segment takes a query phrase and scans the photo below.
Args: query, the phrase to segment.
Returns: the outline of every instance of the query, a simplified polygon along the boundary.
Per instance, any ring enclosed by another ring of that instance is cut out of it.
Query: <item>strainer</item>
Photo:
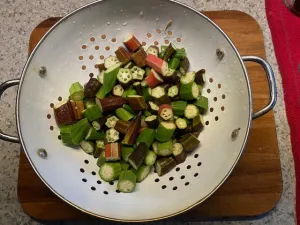
[[[34,50],[27,61],[20,80],[7,81],[0,86],[0,95],[12,85],[19,85],[16,109],[19,138],[2,133],[0,138],[12,142],[20,142],[31,164],[39,177],[55,194],[68,203],[86,213],[103,218],[120,221],[145,221],[156,220],[172,216],[183,212],[202,202],[214,193],[231,173],[241,155],[246,144],[252,120],[266,113],[273,108],[276,101],[276,89],[274,77],[271,67],[263,59],[252,56],[241,57],[233,44],[223,31],[207,17],[195,10],[176,1],[156,0],[106,0],[92,3],[73,12],[62,19],[47,33]],[[206,126],[200,136],[201,146],[187,158],[185,163],[179,165],[169,173],[161,177],[153,173],[130,194],[118,193],[116,189],[116,183],[105,183],[100,180],[96,160],[79,149],[64,146],[59,139],[59,130],[55,122],[52,107],[64,96],[68,96],[69,85],[76,81],[83,83],[91,76],[97,75],[98,71],[95,67],[96,61],[101,61],[107,56],[112,55],[131,32],[145,45],[160,45],[172,42],[178,47],[185,47],[191,63],[191,70],[206,68],[208,80],[202,93],[209,98],[209,109],[204,118]],[[248,75],[243,61],[252,61],[260,64],[266,72],[270,88],[270,102],[265,108],[252,114],[252,99]]]

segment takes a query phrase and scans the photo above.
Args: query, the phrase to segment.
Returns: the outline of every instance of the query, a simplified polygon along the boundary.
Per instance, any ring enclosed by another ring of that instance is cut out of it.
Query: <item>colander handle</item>
[[[262,109],[258,111],[253,113],[252,118],[253,120],[257,118],[262,116],[271,110],[275,106],[277,99],[277,91],[275,78],[274,73],[269,63],[263,59],[259,57],[255,56],[243,56],[242,58],[245,62],[249,61],[250,62],[255,62],[261,65],[263,68],[265,70],[268,81],[270,94],[270,100],[268,104]]]
[[[0,85],[0,100],[1,98],[1,97],[5,90],[9,88],[10,87],[17,85],[19,85],[20,80],[19,79],[15,79],[13,80],[9,80],[5,82]],[[0,139],[2,140],[11,142],[18,143],[20,142],[19,137],[12,136],[7,134],[3,133],[1,129],[0,130]]]

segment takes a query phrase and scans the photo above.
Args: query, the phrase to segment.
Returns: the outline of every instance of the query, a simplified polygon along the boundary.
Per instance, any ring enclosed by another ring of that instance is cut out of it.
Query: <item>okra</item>
[[[173,118],[173,111],[171,105],[167,104],[163,104],[159,106],[158,114],[159,114],[161,118],[165,120],[169,120]]]
[[[177,85],[175,85],[171,86],[168,90],[168,97],[172,99],[173,99],[177,97],[178,97],[179,91],[179,89]]]
[[[206,82],[205,71],[206,73],[205,69],[202,69],[198,71],[195,76],[195,81],[198,85],[202,85]]]
[[[99,90],[101,86],[101,83],[95,78],[90,78],[90,79],[86,85],[85,84],[84,91],[84,97],[87,98],[91,98],[95,97],[96,94]]]
[[[104,59],[104,65],[106,69],[108,69],[114,66],[119,63],[121,62],[117,59],[118,58],[114,56],[110,56]]]
[[[144,49],[145,48],[141,48],[138,50],[133,54],[132,55],[132,59],[137,66],[140,67],[144,67],[146,64],[146,60],[147,54]]]
[[[123,107],[124,109],[131,113],[131,114],[136,115],[136,111],[133,110],[128,104],[124,104]]]
[[[177,71],[173,69],[171,69],[169,68],[167,73],[165,73],[167,74],[163,76],[163,80],[169,84],[171,83],[175,83],[173,84],[177,83],[177,76],[176,78],[177,74]]]
[[[116,124],[114,128],[115,129],[122,134],[126,134],[127,133],[129,128],[131,124],[131,122],[123,120],[118,120],[116,123]]]
[[[107,118],[105,124],[108,128],[114,128],[116,124],[119,119],[115,116],[111,116]]]
[[[134,169],[132,170],[134,174],[135,174],[137,179],[136,180],[137,182],[141,182],[149,175],[151,168],[150,166],[145,165],[141,165],[139,169],[137,170]]]
[[[94,105],[88,108],[83,111],[82,110],[82,115],[90,121],[90,122],[98,119],[102,117],[102,114],[100,108],[96,105]]]
[[[99,173],[99,177],[100,175],[101,179],[107,182],[109,182],[118,179],[120,174],[122,170],[121,165],[119,162],[105,162],[100,168]]]
[[[155,70],[151,69],[148,75],[145,79],[146,82],[150,88],[154,88],[163,82],[163,80],[160,76]]]
[[[168,65],[170,70],[171,69],[177,70],[180,65],[180,60],[177,58],[173,58],[169,61]]]
[[[150,74],[151,68],[149,67],[148,66],[145,70],[145,75],[146,77]]]
[[[144,160],[144,164],[148,166],[151,166],[155,164],[157,157],[156,153],[150,150],[148,150],[147,154]]]
[[[194,106],[195,104],[199,109],[202,114],[206,112],[208,108],[208,98],[204,96],[199,96],[197,100],[194,102]]]
[[[187,127],[187,123],[186,119],[181,118],[177,118],[179,119],[176,119],[175,123],[178,129],[186,129]]]
[[[101,72],[106,70],[104,63],[101,63],[101,61],[99,62],[97,62],[96,65],[100,72],[101,74]]]
[[[134,65],[134,63],[130,61],[130,62],[127,63],[124,67],[124,69],[131,69]]]
[[[190,63],[187,57],[183,57],[185,58],[180,62],[179,70],[183,76],[184,75],[187,73],[187,72],[190,66]]]
[[[173,144],[173,151],[172,149],[173,155],[177,163],[178,164],[183,163],[186,159],[187,155],[185,151],[184,152],[183,147],[181,143],[176,142],[176,143]]]
[[[196,106],[192,104],[188,104],[185,109],[184,112],[184,116],[188,119],[192,119],[199,115],[199,111],[197,107]]]
[[[179,58],[177,59],[183,60],[186,56],[186,52],[184,48],[180,48],[182,49],[177,49],[173,56],[175,58]]]
[[[178,141],[182,144],[184,151],[188,153],[192,151],[198,146],[200,142],[193,134],[189,133],[187,134],[186,134]]]
[[[83,140],[88,132],[90,125],[87,119],[85,118],[72,125],[64,127],[61,128],[60,133],[63,143],[77,145]]]
[[[148,126],[146,122],[145,123],[145,118],[147,118],[143,115],[142,114],[141,121],[141,126],[138,132],[139,134],[146,128],[148,128]]]
[[[176,46],[174,44],[170,43],[165,52],[163,58],[164,61],[168,61],[171,56],[176,52]]]
[[[172,140],[170,140],[166,142],[157,142],[157,155],[162,156],[168,156],[172,154],[172,142],[173,144]]]
[[[150,87],[147,87],[142,89],[143,94],[142,94],[146,102],[151,101],[153,99],[152,94],[151,96],[152,91]]]
[[[78,120],[83,118],[82,112],[84,109],[84,105],[83,101],[75,101],[71,100],[69,101],[71,106],[71,107],[73,111],[74,118],[77,120]]]
[[[193,117],[192,127],[192,131],[195,132],[201,132],[203,130],[204,126],[204,121],[201,115],[200,114],[198,115],[194,118]]]
[[[144,110],[143,113],[144,116],[147,117],[151,116],[152,115],[148,110]]]
[[[138,95],[143,95],[142,89],[141,82],[134,82],[133,85],[133,87],[136,91]]]
[[[129,36],[125,39],[123,43],[124,43],[124,44],[130,51],[134,52],[140,48],[141,46],[141,44],[134,35],[131,35]]]
[[[103,151],[100,155],[98,159],[96,164],[97,164],[98,167],[100,167],[106,162],[105,155],[105,151]]]
[[[150,54],[148,55],[147,56],[146,61],[147,65],[153,69],[157,72],[163,75],[163,76],[167,74],[168,70],[168,65],[166,61],[162,60],[162,59]]]
[[[182,84],[180,88],[180,98],[183,100],[192,100],[196,99],[199,95],[199,90],[197,84],[195,82],[191,82],[187,84]]]
[[[141,142],[144,142],[148,147],[149,148],[150,148],[155,138],[155,130],[149,128],[145,128],[139,135],[136,141],[137,144]]]
[[[73,110],[70,102],[66,100],[65,100],[54,107],[54,113],[56,121],[56,122],[59,126],[62,125],[66,125],[71,124],[75,122],[76,122],[76,118],[74,116]]]
[[[96,103],[96,102],[94,98],[88,98],[83,101],[84,103],[85,108],[87,109],[97,104]]]
[[[136,180],[137,178],[135,174],[130,170],[125,170],[120,173],[118,182],[117,187],[119,191],[125,193],[129,193],[133,191],[136,185]]]
[[[169,141],[174,133],[176,127],[174,123],[172,122],[161,122],[158,127],[156,133],[156,139],[161,142],[165,142]]]
[[[141,120],[142,112],[139,112],[139,113],[135,119],[133,121],[128,129],[128,131],[125,135],[124,139],[122,140],[122,144],[129,145],[134,145],[138,134],[139,128],[140,130]]]
[[[121,147],[119,143],[110,143],[105,145],[105,157],[106,161],[117,161],[121,159]]]
[[[115,53],[119,61],[124,65],[128,63],[131,59],[131,57],[129,53],[124,49],[126,48],[120,47],[115,51]]]
[[[189,72],[187,73],[183,76],[181,76],[180,81],[181,84],[188,84],[193,82],[194,80],[195,82],[195,74],[197,73],[193,72]]]
[[[187,102],[185,101],[175,101],[171,103],[171,106],[173,110],[174,115],[179,116],[185,115],[184,114],[184,112],[187,105]]]
[[[145,122],[146,122],[149,128],[156,129],[158,127],[159,123],[159,121],[156,115],[152,115],[150,116],[149,116],[145,118]]]
[[[73,101],[78,101],[83,100],[84,96],[84,90],[82,86],[79,82],[74,82],[76,83],[73,83],[69,89],[70,97]]]
[[[104,140],[97,140],[95,146],[95,150],[93,154],[94,158],[96,158],[100,157],[101,153],[104,152],[105,148]]]
[[[137,170],[142,164],[146,156],[148,151],[148,146],[144,143],[142,142],[137,145],[137,146],[130,156],[128,157],[128,161],[133,168]]]
[[[145,71],[141,68],[137,66],[134,66],[131,70],[131,72],[133,80],[142,81],[144,77],[145,73]]]
[[[122,96],[124,92],[124,88],[120,85],[116,85],[116,87],[115,85],[112,91],[112,93],[114,96],[118,96],[121,97]]]
[[[89,141],[81,141],[80,144],[80,146],[84,152],[91,155],[92,154],[93,154],[95,147],[94,148],[94,143]]]
[[[158,114],[158,112],[159,106],[155,103],[153,101],[149,101],[148,103],[149,105],[149,109],[152,114]]]
[[[152,89],[152,96],[155,100],[156,104],[160,105],[163,104],[170,104],[170,100],[166,94],[164,88],[160,86],[159,86]]]
[[[122,96],[124,98],[126,98],[130,95],[137,95],[137,93],[133,88],[132,86],[131,86],[127,88],[124,92]]]
[[[108,143],[112,143],[118,141],[119,139],[119,132],[113,128],[112,128],[106,131],[106,139]]]
[[[122,170],[122,171],[129,170],[130,166],[130,164],[125,162],[126,161],[122,160],[120,162]]]
[[[131,70],[130,69],[122,68],[118,71],[117,78],[117,79],[122,86],[126,88],[127,87],[130,85],[133,79]]]
[[[127,103],[127,101],[126,99],[122,97],[114,96],[115,97],[111,97],[101,98],[103,99],[96,98],[96,103],[99,107],[100,108],[102,113],[108,113],[114,111],[118,108],[122,107],[123,105]]]
[[[122,64],[120,63],[116,63],[116,64],[107,69],[104,73],[104,79],[103,84],[99,91],[97,92],[96,97],[100,99],[105,97],[108,93],[110,93],[114,86],[115,86],[117,78],[117,75]]]
[[[128,158],[132,152],[135,150],[131,147],[127,146],[123,146],[121,147],[122,159],[126,162],[128,162]]]
[[[130,106],[135,110],[143,110],[147,109],[148,106],[143,96],[135,95],[131,95],[127,97],[127,99],[129,103]]]
[[[168,47],[169,46],[161,46],[161,49],[159,53],[159,58],[163,58],[166,50]]]
[[[174,168],[175,168],[177,164],[175,160],[171,157],[164,157],[166,158],[161,158],[156,161],[155,166],[157,173],[159,176],[163,176],[164,175],[170,171]]]
[[[149,47],[148,48],[146,52],[147,54],[151,54],[157,57],[158,57],[159,52],[159,48],[157,46],[153,45],[152,45]]]
[[[98,132],[95,128],[91,127],[90,128],[85,138],[86,141],[91,141],[96,140],[103,139],[105,136],[104,132]]]
[[[121,120],[129,121],[130,120],[134,118],[134,115],[129,112],[123,108],[118,108],[115,112],[116,116]]]
[[[102,70],[98,76],[97,75],[97,79],[102,85],[104,82],[104,76],[105,70]]]

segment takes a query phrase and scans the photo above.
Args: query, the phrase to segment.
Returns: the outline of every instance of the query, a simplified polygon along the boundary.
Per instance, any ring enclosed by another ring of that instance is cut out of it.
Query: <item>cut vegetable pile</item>
[[[118,180],[117,188],[121,192],[128,193],[134,190],[137,182],[142,182],[149,174],[153,165],[159,176],[163,176],[179,164],[184,162],[188,154],[194,150],[200,142],[197,138],[204,127],[204,122],[201,114],[205,113],[208,108],[208,99],[201,94],[205,81],[205,70],[201,69],[197,72],[188,72],[190,64],[184,48],[178,49],[172,44],[159,48],[153,45],[145,50],[135,36],[131,35],[124,42],[125,47],[120,47],[115,51],[116,56],[110,56],[105,59],[103,64],[96,65],[101,70],[97,78],[92,78],[83,86],[78,82],[73,83],[69,89],[70,95],[68,100],[63,101],[54,107],[54,113],[56,121],[59,127],[62,142],[69,145],[80,145],[84,152],[97,158],[97,164],[100,168],[99,173],[100,178],[107,182]]]

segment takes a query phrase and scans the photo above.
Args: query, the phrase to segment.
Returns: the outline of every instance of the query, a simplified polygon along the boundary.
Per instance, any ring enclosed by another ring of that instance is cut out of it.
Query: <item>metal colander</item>
[[[68,15],[56,24],[45,36],[34,50],[25,66],[21,79],[5,82],[0,87],[0,94],[10,86],[19,84],[16,112],[19,138],[1,134],[1,139],[16,142],[20,141],[30,162],[38,175],[49,188],[62,199],[80,210],[98,217],[121,221],[144,221],[161,219],[181,213],[202,202],[215,192],[230,174],[241,155],[246,143],[252,119],[262,115],[270,110],[276,102],[276,88],[272,71],[268,63],[261,59],[253,56],[241,58],[235,47],[221,29],[205,16],[193,9],[175,1],[157,0],[104,0],[85,6]],[[139,184],[132,194],[117,193],[116,182],[107,183],[100,181],[96,159],[80,150],[64,146],[59,139],[59,129],[56,124],[51,106],[58,103],[64,97],[68,96],[69,85],[76,81],[83,83],[87,81],[89,76],[95,76],[99,73],[94,64],[112,54],[122,44],[122,40],[130,34],[134,34],[144,45],[164,45],[172,42],[178,47],[185,47],[191,63],[191,70],[206,69],[207,81],[202,93],[209,98],[209,110],[204,116],[206,126],[199,138],[201,142],[200,147],[191,154],[184,163],[179,165],[169,173],[160,177],[153,171],[146,180]],[[257,113],[252,114],[252,99],[249,81],[243,60],[259,62],[266,71],[270,86],[270,104]]]

